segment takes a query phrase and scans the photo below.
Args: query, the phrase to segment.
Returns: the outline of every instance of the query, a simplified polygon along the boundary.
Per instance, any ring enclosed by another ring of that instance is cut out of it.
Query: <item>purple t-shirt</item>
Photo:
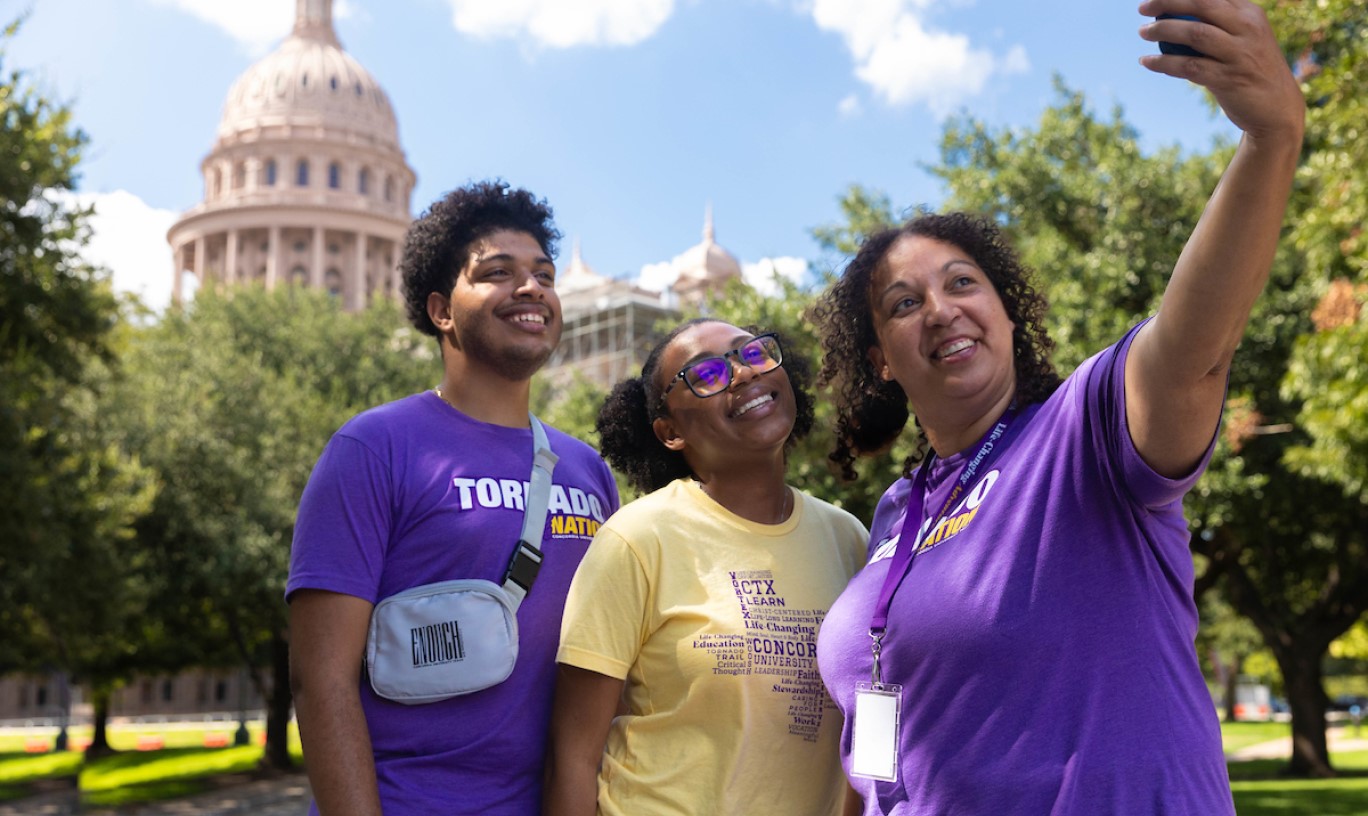
[[[481,578],[500,583],[523,524],[523,489],[530,476],[533,444],[530,429],[514,429],[478,422],[454,409],[430,391],[368,410],[346,423],[328,443],[303,493],[293,544],[287,595],[305,587],[352,595],[373,603],[414,586],[455,578]],[[387,814],[538,814],[543,764],[563,603],[573,574],[597,528],[618,506],[617,486],[602,459],[587,445],[547,426],[550,445],[557,456],[542,547],[545,558],[530,594],[518,609],[519,655],[511,677],[487,690],[432,704],[404,705],[378,698],[364,679],[359,684],[372,745],[381,801]]]
[[[1031,407],[1017,417],[1007,444],[944,519],[947,534],[922,536],[930,545],[918,551],[892,601],[882,655],[883,682],[902,684],[897,782],[852,779],[870,814],[1090,816],[1097,814],[1218,816],[1234,812],[1216,715],[1193,648],[1198,616],[1192,596],[1193,567],[1180,500],[1202,473],[1211,451],[1189,477],[1174,481],[1156,474],[1140,459],[1129,436],[1124,413],[1124,361],[1134,330],[1118,344],[1085,362],[1046,402]],[[906,513],[911,480],[901,479],[884,494],[871,525],[870,561],[832,607],[818,635],[819,667],[828,691],[846,716],[841,758],[849,774],[855,685],[871,679],[870,623]],[[939,511],[978,444],[933,466],[928,482],[927,514]]]

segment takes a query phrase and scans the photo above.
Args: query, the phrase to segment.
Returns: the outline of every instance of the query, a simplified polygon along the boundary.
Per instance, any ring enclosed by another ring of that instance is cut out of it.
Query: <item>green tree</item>
[[[1362,137],[1368,124],[1368,100],[1362,91],[1364,71],[1368,70],[1368,17],[1362,0],[1324,0],[1313,4],[1277,4],[1269,9],[1273,22],[1285,36],[1310,101],[1308,112],[1308,154],[1302,177],[1306,197],[1290,222],[1290,241],[1304,256],[1324,294],[1312,316],[1317,332],[1299,341],[1283,386],[1286,398],[1302,402],[1295,422],[1308,433],[1287,451],[1287,465],[1302,475],[1342,483],[1348,501],[1368,505],[1368,353],[1368,318],[1363,307],[1368,300],[1368,238],[1363,231],[1368,209],[1368,141]]]
[[[140,544],[161,580],[154,592],[159,641],[194,644],[182,657],[183,666],[232,661],[248,669],[255,685],[268,699],[267,762],[278,767],[290,764],[285,741],[289,712],[287,608],[282,600],[298,500],[313,466],[331,434],[355,413],[430,386],[436,374],[435,351],[428,339],[407,327],[395,303],[381,299],[361,314],[344,314],[327,294],[287,288],[271,292],[249,287],[224,295],[202,290],[192,305],[137,333],[126,357],[127,379],[121,419],[129,448],[141,450],[146,463],[158,473],[162,484],[153,509],[138,526]],[[270,680],[258,670],[270,666]]]
[[[886,194],[853,184],[839,200],[843,220],[835,224],[815,227],[810,230],[811,235],[823,249],[841,256],[853,256],[867,236],[897,221],[890,199]]]
[[[544,421],[567,434],[597,447],[596,417],[608,391],[576,371],[568,382],[554,386],[544,377],[537,377],[533,379],[530,403],[531,411]]]
[[[1368,322],[1363,317],[1368,299],[1368,284],[1351,285],[1348,278],[1333,280],[1313,316],[1317,331],[1298,339],[1282,384],[1284,398],[1301,403],[1294,423],[1306,433],[1286,452],[1285,461],[1292,470],[1307,477],[1341,484],[1346,502],[1368,506],[1368,358]]]
[[[107,274],[80,257],[88,237],[87,212],[68,203],[86,136],[72,123],[70,109],[41,95],[20,71],[4,72],[4,46],[19,30],[17,21],[0,30],[0,496],[0,575],[0,670],[63,671],[99,687],[120,674],[131,655],[129,635],[138,625],[143,587],[132,551],[132,525],[151,500],[151,476],[119,444],[103,421],[101,399],[116,376],[114,331],[119,315]]]
[[[1225,601],[1219,592],[1207,592],[1199,596],[1201,623],[1196,642],[1197,651],[1224,704],[1224,720],[1235,721],[1236,685],[1243,675],[1258,674],[1257,668],[1261,666],[1276,671],[1276,666],[1257,629]],[[1260,678],[1271,680],[1281,678]]]
[[[1276,319],[1296,328],[1295,336],[1273,346],[1262,361],[1278,380],[1244,389],[1243,423],[1228,414],[1228,435],[1236,448],[1222,474],[1249,486],[1229,503],[1235,516],[1220,528],[1209,525],[1199,547],[1220,558],[1227,597],[1258,627],[1282,670],[1293,715],[1293,773],[1330,774],[1324,734],[1322,665],[1328,647],[1368,611],[1368,430],[1368,332],[1362,312],[1368,280],[1368,248],[1361,235],[1368,213],[1368,149],[1360,135],[1368,126],[1368,108],[1361,92],[1368,22],[1361,0],[1326,0],[1316,3],[1264,3],[1302,82],[1308,101],[1306,147],[1290,212],[1281,274],[1274,282],[1273,303],[1297,301],[1298,311],[1264,311],[1254,319],[1257,332]]]
[[[598,451],[599,442],[596,424],[597,415],[609,391],[576,371],[568,382],[555,387],[544,376],[533,379],[530,408],[539,418],[557,429],[590,445]],[[638,497],[638,493],[623,475],[613,470],[621,504]]]
[[[1351,660],[1368,663],[1368,619],[1361,619],[1332,644],[1330,650],[1333,657],[1345,660]]]

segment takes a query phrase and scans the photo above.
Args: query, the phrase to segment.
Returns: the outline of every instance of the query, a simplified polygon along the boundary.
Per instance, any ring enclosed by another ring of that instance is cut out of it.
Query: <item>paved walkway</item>
[[[1289,736],[1278,739],[1247,746],[1232,752],[1226,752],[1226,759],[1232,761],[1241,761],[1261,759],[1289,759],[1292,753],[1292,738]],[[1368,731],[1361,735],[1356,735],[1350,729],[1332,729],[1327,732],[1328,749],[1333,752],[1356,751],[1368,750]]]

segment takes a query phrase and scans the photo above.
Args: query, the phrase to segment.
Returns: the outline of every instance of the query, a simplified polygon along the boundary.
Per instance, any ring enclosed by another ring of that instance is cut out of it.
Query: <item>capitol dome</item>
[[[205,198],[179,218],[168,233],[175,264],[174,301],[181,302],[183,279],[190,274],[199,285],[232,286],[253,283],[272,289],[282,284],[325,289],[341,299],[347,310],[360,310],[377,295],[398,296],[398,253],[411,218],[409,203],[416,176],[407,164],[399,141],[397,120],[387,95],[367,70],[343,50],[332,26],[332,0],[297,0],[294,30],[274,51],[247,69],[228,91],[214,146],[201,164]]]
[[[390,149],[398,149],[398,126],[387,96],[372,76],[352,57],[343,50],[334,35],[330,20],[324,25],[300,18],[292,35],[272,53],[248,69],[233,85],[226,100],[218,133],[220,141],[273,128],[326,128],[337,133],[348,132],[359,141]]]

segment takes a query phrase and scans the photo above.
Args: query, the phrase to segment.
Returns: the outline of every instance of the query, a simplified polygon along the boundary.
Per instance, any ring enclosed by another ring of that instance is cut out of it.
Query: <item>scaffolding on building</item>
[[[607,391],[617,382],[638,374],[647,354],[671,324],[678,320],[679,314],[670,292],[659,293],[641,289],[626,282],[610,280],[592,288],[568,293],[562,297],[563,330],[559,345],[543,373],[553,385],[564,387],[580,377]]]

